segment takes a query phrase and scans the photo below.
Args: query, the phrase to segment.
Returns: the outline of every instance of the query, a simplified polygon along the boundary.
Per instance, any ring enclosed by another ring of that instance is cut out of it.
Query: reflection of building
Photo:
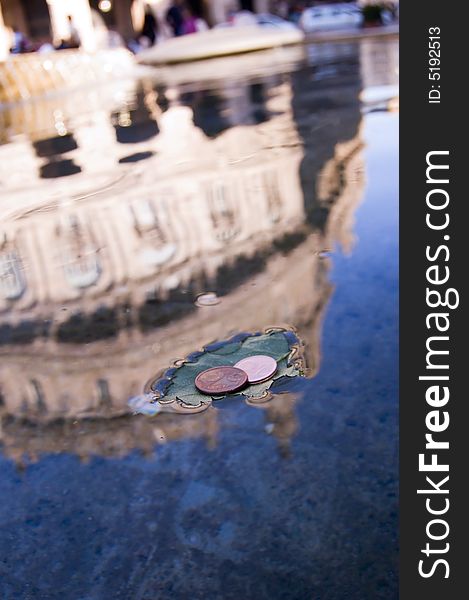
[[[74,201],[72,192],[75,180],[81,192],[88,173],[83,161],[83,172],[67,178],[70,201],[54,205],[37,199],[37,189],[17,191],[15,207],[5,198],[0,256],[3,272],[0,287],[3,342],[8,348],[12,342],[32,342],[46,353],[62,341],[70,344],[113,337],[122,349],[134,338],[136,355],[132,365],[140,363],[145,332],[179,316],[182,322],[165,326],[171,340],[166,352],[162,339],[159,352],[163,367],[175,350],[174,337],[184,329],[184,315],[194,312],[194,294],[211,286],[228,291],[252,273],[264,269],[266,263],[273,269],[282,270],[281,261],[268,255],[272,240],[280,240],[303,227],[303,200],[297,175],[302,154],[288,111],[255,127],[231,128],[211,141],[193,124],[189,107],[174,106],[159,116],[159,134],[150,142],[156,156],[127,168],[114,164],[125,176],[118,186],[95,190]],[[111,384],[108,377],[92,377],[79,410],[89,410],[96,392],[108,409],[124,410],[127,397],[137,392],[145,377],[130,378],[124,396],[117,402],[104,399]],[[40,394],[51,415],[67,414],[72,408],[60,397],[61,387],[32,376],[33,405]],[[281,85],[271,99],[271,110],[289,106],[289,88]],[[262,303],[253,298],[249,319],[239,311],[239,327],[257,327],[252,315],[262,310]],[[15,412],[24,402],[13,385],[6,404]],[[220,334],[207,321],[206,336],[200,338],[200,343]],[[277,309],[270,316],[273,322],[290,319]],[[272,147],[271,128],[276,129],[278,142]],[[190,352],[193,339],[178,350]],[[194,317],[189,316],[186,327],[194,328]],[[275,304],[282,305],[276,293]],[[24,360],[17,356],[15,365]],[[147,376],[156,370],[154,364]],[[78,370],[83,378],[83,365]]]
[[[353,44],[321,44],[314,48],[313,63],[317,79],[316,86],[312,87],[305,79],[301,71],[292,74],[293,100],[293,109],[295,120],[298,124],[298,133],[305,140],[304,157],[300,169],[306,216],[309,222],[323,231],[337,202],[339,189],[345,184],[346,180],[341,172],[342,166],[359,146],[357,136],[360,120],[360,111],[358,99],[361,88],[361,79],[357,57],[357,47]],[[339,81],[341,85],[331,85],[331,81]]]
[[[101,158],[93,154],[93,166],[88,168],[80,125],[72,131],[78,147],[69,151],[83,170],[77,174],[51,181],[43,198],[40,179],[34,182],[34,191],[17,185],[1,199],[4,223],[0,235],[0,395],[3,414],[41,422],[51,436],[68,435],[68,420],[61,426],[45,425],[58,418],[109,417],[127,412],[127,398],[141,392],[143,384],[160,369],[213,339],[223,339],[234,331],[254,331],[276,323],[294,325],[307,345],[307,363],[315,372],[319,364],[319,341],[322,316],[332,288],[328,278],[329,264],[321,252],[336,241],[349,246],[352,216],[362,184],[360,173],[360,140],[356,125],[347,141],[329,140],[327,157],[312,164],[311,180],[324,216],[320,230],[305,223],[305,200],[299,177],[300,163],[306,160],[292,112],[292,92],[288,78],[273,80],[260,95],[265,115],[259,122],[232,127],[211,138],[193,123],[192,111],[178,100],[162,113],[150,88],[143,101],[158,123],[152,137],[119,144],[109,119]],[[277,423],[278,442],[285,449],[294,426],[294,400],[276,411],[273,404],[266,420]],[[194,303],[196,293],[213,289],[222,296],[220,305],[198,308]],[[146,160],[119,165],[117,148],[124,148],[127,156],[137,149],[153,151]],[[227,113],[229,123],[244,123],[244,103],[234,102]],[[12,454],[19,455],[12,433],[23,426],[8,420],[4,435]],[[90,428],[90,447],[76,452],[84,456],[100,443]],[[40,438],[28,446],[33,453],[41,450]],[[54,442],[48,438],[41,445],[45,451]],[[181,428],[181,435],[191,435],[189,426]],[[103,177],[98,160],[106,164]],[[97,119],[98,132],[105,120]]]
[[[301,146],[290,139],[290,128],[285,131],[287,146],[267,147],[269,127],[279,127],[284,116],[255,128],[232,128],[214,140],[207,139],[193,124],[190,109],[176,106],[161,115],[159,123],[160,133],[151,143],[156,156],[123,171],[125,176],[119,185],[96,190],[91,187],[94,180],[92,169],[87,194],[75,201],[73,191],[76,180],[78,193],[85,189],[88,171],[77,147],[67,154],[83,167],[83,175],[66,181],[71,200],[54,207],[36,198],[38,188],[17,191],[15,202],[4,201],[4,212],[11,217],[3,225],[4,248],[21,256],[21,262],[36,266],[25,274],[25,287],[18,299],[2,298],[0,306],[15,321],[47,316],[50,303],[71,303],[70,310],[78,308],[86,298],[89,312],[101,305],[106,290],[152,277],[152,286],[164,295],[174,287],[189,286],[196,271],[204,272],[204,278],[214,279],[220,266],[226,263],[234,248],[253,254],[261,243],[284,234],[302,224],[303,207],[298,178]],[[146,291],[130,291],[129,301],[134,305],[144,300]],[[250,156],[243,158],[245,145],[249,145]],[[49,187],[61,184],[60,180],[43,184]],[[81,138],[78,130],[74,137]]]
[[[4,418],[0,435],[3,453],[20,465],[26,457],[30,461],[36,460],[44,453],[52,454],[65,452],[72,453],[85,460],[94,455],[109,457],[123,456],[133,449],[137,449],[147,455],[152,455],[155,446],[181,439],[193,438],[204,439],[210,448],[216,444],[218,429],[217,410],[208,410],[203,414],[181,419],[178,415],[163,414],[159,416],[158,420],[132,417],[123,417],[104,420],[56,421],[40,424]]]
[[[333,157],[325,163],[317,179],[316,190],[317,203],[323,210],[327,210],[328,214],[324,224],[324,240],[327,248],[332,249],[334,243],[338,243],[346,254],[351,252],[355,241],[353,231],[355,209],[361,201],[364,172],[362,152],[362,145],[358,136],[351,140],[336,144]]]

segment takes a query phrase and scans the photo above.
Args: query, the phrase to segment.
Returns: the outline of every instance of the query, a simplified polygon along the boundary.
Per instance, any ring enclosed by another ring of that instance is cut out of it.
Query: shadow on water
[[[0,113],[5,144],[0,147],[0,395],[1,441],[8,490],[17,479],[12,466],[32,474],[33,497],[45,483],[54,499],[50,509],[30,508],[36,516],[26,517],[17,559],[32,545],[30,526],[46,536],[65,531],[68,539],[51,543],[59,585],[73,598],[186,598],[190,588],[193,598],[312,598],[369,598],[395,598],[394,574],[372,595],[345,594],[342,579],[334,587],[329,570],[306,575],[304,564],[318,559],[330,516],[324,504],[337,489],[330,451],[293,443],[301,427],[297,406],[312,401],[310,381],[294,380],[262,407],[243,407],[235,401],[224,401],[199,415],[160,414],[154,419],[130,415],[127,403],[159,371],[210,342],[243,331],[258,331],[273,325],[293,326],[305,345],[306,361],[314,376],[320,372],[322,323],[333,292],[331,253],[338,247],[350,255],[355,243],[354,218],[364,196],[365,170],[362,111],[359,96],[368,79],[387,77],[388,63],[381,64],[382,75],[374,73],[367,56],[376,49],[347,44],[308,51],[311,55],[263,74],[233,75],[233,80],[190,83],[185,76],[165,83],[155,75],[13,107]],[[43,572],[44,560],[34,557],[30,573],[31,597],[63,598]],[[71,557],[89,536],[97,539],[95,550],[72,568],[84,580],[66,583]],[[96,530],[87,522],[80,533],[70,511],[82,507],[102,523]],[[305,491],[303,467],[314,468],[316,451],[322,455],[314,492]],[[243,537],[253,521],[260,521],[255,560]],[[282,549],[283,529],[297,532],[287,557]],[[215,292],[220,301],[206,307],[195,301],[204,292]],[[106,516],[93,507],[115,495],[116,505]],[[76,494],[69,507],[57,505],[59,490]],[[14,597],[19,588],[13,575],[6,579],[6,597]],[[131,514],[132,528],[122,533],[122,512]],[[235,478],[258,480],[249,493]],[[150,565],[165,553],[165,574]],[[120,574],[110,574],[109,561],[118,560]],[[223,480],[213,484],[212,473],[224,471]],[[379,51],[394,57],[393,44]],[[285,517],[270,507],[283,504]],[[232,586],[220,592],[222,580]],[[71,468],[73,482],[63,473]]]

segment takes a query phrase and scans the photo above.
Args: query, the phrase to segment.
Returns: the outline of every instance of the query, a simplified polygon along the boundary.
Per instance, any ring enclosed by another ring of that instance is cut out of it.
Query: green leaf
[[[229,342],[210,351],[206,350],[192,362],[183,363],[175,372],[165,394],[161,399],[162,402],[170,402],[178,400],[189,406],[195,407],[211,401],[211,397],[200,393],[195,386],[195,379],[198,374],[207,369],[219,366],[232,366],[240,360],[253,355],[262,354],[273,357],[278,363],[278,368],[272,378],[265,382],[248,386],[236,395],[241,394],[249,398],[257,398],[262,397],[276,379],[285,376],[293,377],[299,375],[299,371],[293,366],[288,366],[287,359],[291,349],[287,338],[282,331],[276,331],[266,334],[249,336],[243,342]],[[223,398],[226,396],[215,396],[214,400]]]
[[[207,351],[211,354],[219,355],[224,356],[235,353],[236,352],[241,348],[241,342],[233,342],[212,351]]]
[[[258,384],[254,384],[249,386],[240,393],[246,397],[253,398],[257,398],[262,397],[269,388],[270,388],[274,381],[274,379],[271,379],[264,382]]]
[[[180,401],[191,406],[200,406],[201,404],[210,400],[210,397],[205,396],[199,393],[194,393],[196,394],[178,395],[177,398]]]

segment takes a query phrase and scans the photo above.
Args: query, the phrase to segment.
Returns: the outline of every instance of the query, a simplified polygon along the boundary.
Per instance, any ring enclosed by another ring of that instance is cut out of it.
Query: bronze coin
[[[198,374],[195,380],[195,385],[200,392],[210,395],[222,395],[228,393],[232,393],[241,390],[247,384],[248,378],[247,374],[240,369],[229,366],[222,366],[208,369]]]
[[[248,378],[248,382],[252,384],[265,381],[271,378],[275,373],[277,369],[277,361],[272,357],[265,355],[253,355],[237,362],[234,366],[246,372]]]

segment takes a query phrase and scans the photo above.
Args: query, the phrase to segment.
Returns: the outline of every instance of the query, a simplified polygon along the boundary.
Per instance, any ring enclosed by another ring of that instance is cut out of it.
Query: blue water
[[[314,69],[302,67],[292,74],[300,82],[292,102],[305,147],[303,183],[308,181],[310,165],[330,159],[330,148],[318,147],[311,119],[331,118],[329,147],[352,138],[360,127],[363,184],[347,217],[352,219],[348,249],[333,235],[326,239],[333,242],[319,268],[319,287],[328,289],[323,314],[317,326],[320,359],[317,373],[310,379],[290,382],[270,407],[250,407],[240,400],[220,403],[215,426],[206,414],[174,417],[198,421],[192,434],[171,435],[155,421],[153,442],[131,444],[119,452],[119,432],[142,422],[146,428],[145,416],[121,417],[115,426],[95,425],[90,453],[80,459],[71,446],[73,425],[14,424],[11,416],[5,416],[5,426],[26,439],[38,439],[36,456],[12,454],[12,440],[0,461],[0,592],[4,599],[85,600],[388,600],[398,598],[397,584],[398,252],[398,181],[397,140],[398,115],[387,111],[371,111],[358,105],[360,60],[353,47],[351,54],[337,53],[330,76],[314,80]],[[317,219],[329,225],[334,214],[329,205],[319,213],[304,200],[313,236]],[[113,451],[99,452],[99,436],[115,439]],[[41,450],[41,438],[58,439],[54,449]],[[319,97],[317,108],[308,110],[312,90]],[[337,95],[338,83],[344,82],[349,95]],[[299,331],[311,331],[308,322]],[[138,429],[129,433],[138,439]]]

